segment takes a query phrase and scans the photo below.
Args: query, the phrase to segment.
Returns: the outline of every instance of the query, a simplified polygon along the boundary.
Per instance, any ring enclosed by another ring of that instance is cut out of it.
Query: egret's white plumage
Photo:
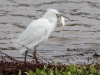
[[[51,9],[47,10],[47,12],[43,15],[44,16],[40,18],[31,22],[28,27],[24,30],[16,42],[17,42],[16,45],[17,48],[20,49],[20,53],[23,54],[27,49],[22,46],[23,45],[29,48],[32,48],[42,42],[48,39],[49,35],[53,32],[57,24],[57,18],[56,14],[60,14],[59,13],[57,10],[53,9]]]

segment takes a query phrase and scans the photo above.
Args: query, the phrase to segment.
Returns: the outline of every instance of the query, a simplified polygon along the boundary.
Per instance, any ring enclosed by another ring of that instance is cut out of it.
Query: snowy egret
[[[26,54],[28,50],[24,47],[22,46],[26,46],[26,47],[31,49],[34,48],[34,57],[37,62],[36,53],[36,49],[37,45],[44,41],[46,41],[49,37],[50,35],[54,30],[57,24],[57,18],[61,17],[60,16],[59,12],[57,10],[53,9],[48,9],[46,13],[40,18],[31,22],[27,28],[25,29],[17,40],[16,47],[20,49],[20,52],[18,53],[23,54],[25,53],[25,62],[26,60]],[[66,23],[64,21],[61,22]],[[63,25],[65,25],[64,23]]]

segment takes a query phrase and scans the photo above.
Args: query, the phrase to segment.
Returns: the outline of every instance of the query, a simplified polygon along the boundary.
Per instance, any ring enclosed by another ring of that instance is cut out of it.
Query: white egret
[[[18,53],[22,54],[25,53],[25,60],[26,62],[26,57],[27,49],[21,45],[27,46],[25,47],[32,49],[34,46],[34,57],[37,61],[36,56],[36,46],[42,42],[47,40],[52,32],[53,32],[57,24],[57,17],[60,17],[60,15],[58,11],[54,9],[48,9],[46,13],[40,18],[31,22],[28,27],[24,30],[16,42],[17,42],[16,45],[16,47],[20,49],[20,52]]]

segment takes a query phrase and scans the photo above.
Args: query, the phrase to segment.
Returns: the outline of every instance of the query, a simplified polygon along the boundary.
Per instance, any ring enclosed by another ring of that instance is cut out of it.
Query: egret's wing
[[[39,19],[37,20],[33,20],[29,25],[22,33],[19,38],[16,42],[18,42],[18,43],[24,40],[35,31],[35,30],[40,28],[44,26],[44,25],[40,23],[44,21],[44,19]],[[46,19],[45,21],[47,21]]]
[[[35,46],[40,43],[46,39],[47,39],[48,36],[49,38],[50,30],[50,26],[51,24],[48,20],[42,19],[37,22],[39,23],[35,23],[36,25],[32,27],[30,25],[29,29],[27,27],[26,31],[22,32],[26,34],[27,30],[29,30],[32,28],[31,32],[29,33],[27,34],[29,35],[24,35],[23,37],[22,35],[20,36],[24,38],[20,38],[23,40],[21,40],[21,44],[27,47],[27,48],[31,48]],[[20,52],[20,54],[24,53],[27,49],[25,47],[21,47],[19,54]],[[30,27],[31,27],[31,28],[30,29]]]
[[[25,39],[26,37],[30,35],[33,30],[33,29],[30,24],[25,30],[24,32],[23,30],[23,32],[17,41],[18,43]]]
[[[48,34],[49,29],[48,29],[50,25],[49,21],[47,19],[43,19],[44,18],[36,20],[29,25],[26,29],[21,35],[18,40],[16,42],[22,44],[22,45],[28,46],[29,44],[34,43],[34,44],[32,44],[34,46],[34,45],[38,44],[39,40],[40,40],[43,38]],[[18,47],[18,44],[15,46]],[[38,42],[37,41],[38,41]],[[41,42],[41,41],[40,42]],[[37,43],[36,42],[37,42]],[[35,43],[36,43],[36,44]],[[19,48],[20,48],[20,47]]]

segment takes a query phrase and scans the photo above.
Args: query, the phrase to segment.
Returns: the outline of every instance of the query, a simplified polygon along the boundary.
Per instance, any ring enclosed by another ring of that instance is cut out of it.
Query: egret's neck
[[[57,25],[57,17],[53,16],[54,15],[45,14],[44,13],[43,18],[49,19],[48,20],[51,24],[51,28],[50,26],[51,30],[51,34],[52,33]]]
[[[43,16],[43,18],[44,18],[48,19],[50,23],[57,24],[57,17],[54,15],[50,15],[47,13],[46,12]]]

